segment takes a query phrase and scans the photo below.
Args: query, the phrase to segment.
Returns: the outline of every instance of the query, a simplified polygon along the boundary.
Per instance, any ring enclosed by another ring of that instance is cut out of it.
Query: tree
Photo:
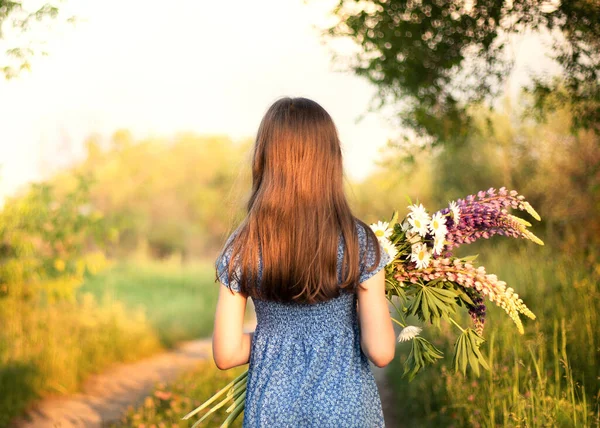
[[[548,30],[556,40],[553,56],[564,72],[560,79],[548,80],[535,76],[531,91],[536,95],[538,111],[542,112],[549,99],[548,95],[559,85],[564,87],[576,113],[575,127],[586,127],[600,131],[600,2],[593,0],[552,1],[530,0],[449,0],[340,0],[332,13],[340,20],[321,34],[326,38],[348,37],[360,47],[357,57],[350,59],[350,69],[377,85],[380,106],[387,104],[401,104],[399,115],[402,123],[422,136],[433,137],[434,143],[465,139],[472,122],[466,107],[471,103],[491,100],[497,96],[512,64],[506,53],[507,36],[526,31]]]
[[[6,32],[11,33],[21,40],[24,33],[31,29],[35,22],[41,22],[48,18],[53,19],[57,17],[59,13],[59,8],[56,1],[53,3],[49,2],[34,10],[27,10],[23,5],[24,1],[0,0],[0,40],[6,39]],[[0,60],[0,70],[4,75],[7,80],[16,77],[23,70],[29,70],[30,66],[29,59],[38,51],[45,55],[46,51],[32,47],[31,43],[25,43],[22,39],[16,46],[10,47],[5,51],[5,59]],[[74,22],[74,17],[70,17],[67,21]]]

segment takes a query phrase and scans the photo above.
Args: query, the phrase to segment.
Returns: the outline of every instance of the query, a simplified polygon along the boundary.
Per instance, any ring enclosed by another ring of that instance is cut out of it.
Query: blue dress
[[[368,359],[360,347],[360,332],[356,309],[357,294],[344,291],[340,296],[329,301],[312,304],[284,303],[253,299],[257,318],[257,323],[251,347],[243,424],[244,428],[288,427],[375,428],[385,427],[380,397]],[[361,283],[381,270],[391,258],[380,244],[381,258],[379,265],[371,273],[365,270],[374,263],[375,249],[372,242],[367,249],[365,230],[357,223],[361,261],[363,253],[367,251],[366,264],[360,266],[360,279]],[[239,291],[239,284],[229,282],[226,269],[229,262],[230,251],[215,263],[221,282],[234,291]],[[338,249],[338,278],[341,278],[341,265],[344,249],[344,240],[340,234]]]

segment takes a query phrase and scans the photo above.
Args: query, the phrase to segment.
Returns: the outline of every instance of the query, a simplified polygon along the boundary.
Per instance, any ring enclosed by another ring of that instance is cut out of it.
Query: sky
[[[0,80],[0,202],[28,182],[38,180],[83,156],[83,141],[93,133],[107,137],[120,128],[130,129],[136,138],[173,135],[180,131],[226,135],[234,139],[253,138],[265,110],[280,96],[304,96],[317,101],[330,113],[340,133],[347,177],[360,180],[372,172],[383,145],[401,133],[388,120],[389,112],[367,113],[368,106],[377,89],[364,79],[342,70],[343,65],[332,60],[331,50],[348,55],[356,48],[348,41],[321,45],[318,30],[333,22],[329,13],[338,0],[266,0],[217,2],[173,0],[167,2],[128,0],[64,0],[63,16],[75,15],[79,22],[74,26],[56,22],[47,29],[35,29],[29,37],[44,39],[49,56],[33,57],[31,72],[22,73],[17,79]],[[518,75],[531,64],[538,65],[543,59],[533,40],[525,39],[515,50]]]

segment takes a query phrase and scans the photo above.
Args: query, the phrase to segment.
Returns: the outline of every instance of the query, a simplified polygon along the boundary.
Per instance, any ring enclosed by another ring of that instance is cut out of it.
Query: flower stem
[[[454,324],[464,333],[465,331],[461,326],[456,323],[457,322],[453,320],[453,319],[449,317],[448,319]]]
[[[394,302],[392,301],[393,297],[393,296],[389,298],[388,301],[392,304],[399,315],[402,316],[402,313]]]
[[[399,325],[404,328],[405,326],[406,328],[406,326],[402,324],[402,323],[395,319],[396,318],[391,317],[391,320],[395,322]]]

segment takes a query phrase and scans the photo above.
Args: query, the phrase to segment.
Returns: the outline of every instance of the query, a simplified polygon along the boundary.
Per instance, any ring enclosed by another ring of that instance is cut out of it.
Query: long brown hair
[[[238,282],[243,293],[252,297],[283,302],[315,303],[339,296],[340,288],[355,291],[359,277],[359,254],[357,224],[365,229],[367,243],[377,243],[377,239],[371,228],[353,215],[346,199],[343,186],[343,168],[341,147],[336,127],[330,115],[317,102],[301,97],[282,97],[272,104],[261,121],[254,145],[252,164],[252,193],[247,205],[247,215],[221,253],[219,259],[230,249],[229,278]],[[337,263],[338,240],[341,233],[345,246],[342,264],[342,281],[338,282]],[[377,253],[375,263],[367,270],[372,271],[380,262],[379,245],[374,245]],[[262,262],[262,276],[259,288],[258,274],[259,256]]]

